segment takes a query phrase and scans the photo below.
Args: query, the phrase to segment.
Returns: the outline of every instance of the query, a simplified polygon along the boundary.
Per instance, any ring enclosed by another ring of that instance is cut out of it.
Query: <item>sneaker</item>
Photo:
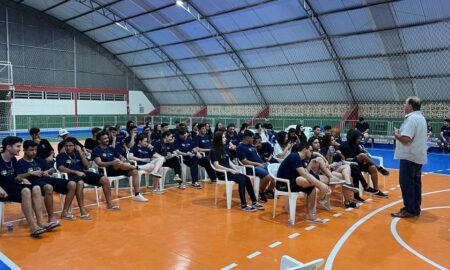
[[[179,189],[184,190],[186,189],[185,185],[184,185],[180,183],[178,186]]]
[[[176,174],[173,180],[178,183],[182,183],[182,179],[180,178],[178,174]]]
[[[349,201],[348,202],[344,202],[344,206],[347,208],[358,208],[358,206],[355,202]]]
[[[378,190],[377,193],[373,194],[373,196],[380,198],[388,198],[389,196]]]
[[[241,206],[241,210],[243,211],[250,212],[256,212],[257,210],[257,209],[253,207],[248,205],[243,205],[245,206]]]
[[[377,168],[377,169],[382,175],[387,176],[391,173],[384,168],[385,167],[380,166],[378,167]]]
[[[269,199],[274,199],[274,193],[271,191],[266,191],[265,194],[266,198]]]
[[[363,203],[366,201],[358,195],[360,194],[358,193],[354,193],[354,199],[359,202]]]
[[[330,202],[328,197],[323,198],[325,199],[319,200],[319,202],[322,206],[322,207],[328,211],[331,211],[332,208],[331,207]]]
[[[161,195],[164,194],[164,191],[163,191],[159,189],[154,189],[153,192],[153,194]]]
[[[202,188],[200,184],[197,182],[196,182],[192,184],[192,187],[195,189],[201,189]]]
[[[264,210],[265,208],[265,207],[257,202],[256,202],[252,204],[252,207],[258,210]]]
[[[143,195],[139,193],[139,194],[133,197],[133,200],[140,202],[148,202],[148,198],[147,200]]]
[[[343,184],[347,181],[341,179],[335,178],[331,178],[329,182],[329,185],[338,185]]]
[[[371,194],[375,194],[379,191],[371,187],[369,187],[363,190],[365,191],[363,192]]]
[[[264,202],[264,203],[268,201],[264,193],[264,192],[260,193],[259,194],[259,201]]]
[[[215,179],[211,179],[210,182],[212,183],[216,183],[218,181]]]
[[[359,192],[359,189],[358,188],[353,186],[353,185],[346,183],[345,183],[341,186],[344,188],[351,190],[355,192]]]
[[[161,178],[162,176],[162,175],[156,172],[152,172],[151,175],[155,177]]]

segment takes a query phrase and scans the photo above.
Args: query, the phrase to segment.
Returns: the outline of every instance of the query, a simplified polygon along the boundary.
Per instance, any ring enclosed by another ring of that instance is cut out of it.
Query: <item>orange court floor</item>
[[[19,204],[7,204],[5,208],[5,221],[14,221],[14,231],[8,232],[5,225],[0,235],[0,250],[22,269],[229,269],[279,269],[281,255],[288,255],[302,262],[306,262],[319,258],[326,259],[325,269],[444,269],[450,267],[450,176],[434,174],[423,175],[423,212],[419,218],[396,220],[390,217],[390,212],[397,211],[402,205],[397,170],[391,170],[391,175],[386,178],[386,189],[391,197],[387,199],[375,198],[368,200],[358,209],[346,211],[338,200],[333,200],[333,210],[329,212],[318,207],[318,217],[329,219],[327,223],[320,225],[305,222],[303,199],[297,201],[296,225],[288,227],[288,214],[284,210],[284,197],[279,202],[276,210],[277,216],[272,220],[273,199],[265,204],[267,210],[254,213],[240,211],[236,184],[233,195],[232,209],[226,209],[224,186],[220,190],[218,205],[214,204],[214,184],[202,183],[202,190],[168,188],[164,195],[146,194],[149,203],[132,202],[128,188],[121,189],[116,203],[120,205],[121,211],[114,212],[105,210],[105,203],[97,207],[93,190],[86,190],[86,203],[93,220],[62,221],[63,226],[53,232],[44,234],[41,240],[29,237],[29,229],[22,217]],[[55,196],[55,209],[59,210],[59,198]],[[339,200],[340,192],[334,191],[333,197]],[[74,209],[75,216],[79,216],[78,210]]]

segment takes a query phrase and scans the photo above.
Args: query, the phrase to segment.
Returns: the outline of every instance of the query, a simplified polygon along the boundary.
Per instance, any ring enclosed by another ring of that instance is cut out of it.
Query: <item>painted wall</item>
[[[129,91],[129,98],[130,114],[146,114],[150,112],[154,109],[154,107],[150,101],[148,99],[143,93],[142,91]]]
[[[90,101],[78,100],[78,115],[122,115],[127,114],[127,106],[126,101]]]
[[[75,111],[74,100],[49,100],[35,99],[37,100],[29,99],[12,99],[13,105],[12,110],[15,115],[74,115]]]

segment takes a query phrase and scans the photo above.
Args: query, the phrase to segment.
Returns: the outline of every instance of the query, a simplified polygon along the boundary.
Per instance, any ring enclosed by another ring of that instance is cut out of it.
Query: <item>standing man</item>
[[[53,166],[55,155],[54,149],[51,145],[48,140],[41,138],[40,132],[40,128],[34,127],[29,130],[29,133],[33,141],[38,145],[37,150],[37,156],[46,161],[49,165]]]
[[[399,212],[390,214],[394,217],[406,218],[419,216],[421,211],[420,207],[421,203],[421,181],[422,165],[426,163],[427,159],[427,126],[426,121],[420,110],[421,106],[421,102],[418,97],[413,96],[406,99],[404,106],[405,115],[405,119],[399,131],[396,127],[394,130],[394,136],[397,141],[394,159],[400,159],[400,184],[404,206]]]

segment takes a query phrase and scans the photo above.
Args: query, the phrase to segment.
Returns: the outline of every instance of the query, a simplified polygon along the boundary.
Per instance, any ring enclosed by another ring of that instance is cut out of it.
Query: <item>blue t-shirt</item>
[[[17,165],[17,160],[14,156],[9,162],[5,162],[1,156],[0,154],[0,185],[6,182],[11,183],[17,183],[14,178],[18,175],[16,173]]]
[[[131,140],[131,136],[129,136],[124,139],[124,144],[128,146],[130,144]],[[134,141],[135,145],[137,144],[137,140],[136,135]]]
[[[91,159],[94,160],[99,156],[103,163],[104,162],[110,162],[117,158],[121,158],[121,154],[115,149],[110,146],[103,148],[99,146],[97,146],[97,147],[93,149],[91,155]]]
[[[77,152],[70,154],[65,153],[61,153],[56,157],[56,161],[57,167],[63,166],[70,170],[83,171],[84,168],[82,163],[81,160],[80,154]],[[97,146],[94,150],[98,148]]]
[[[170,143],[166,144],[162,143],[158,143],[154,145],[154,151],[159,154],[165,157],[169,152],[172,153],[179,148],[177,148],[177,143],[173,142],[175,143]]]
[[[133,145],[135,146],[131,147],[130,151],[133,155],[134,156],[138,158],[143,158],[143,159],[147,158],[151,158],[153,156],[155,148],[151,149],[147,147],[140,147],[137,145]],[[138,165],[142,165],[146,164],[146,162],[138,161],[137,162]]]
[[[249,145],[241,143],[242,144],[239,144],[236,150],[237,156],[241,161],[245,159],[246,159],[253,162],[264,163],[260,156],[258,154],[256,148],[252,145],[251,144]]]
[[[116,143],[114,147],[118,152],[122,154],[124,151],[124,139],[126,138],[121,138],[121,139],[118,137],[116,137]],[[112,142],[113,142],[112,138],[110,138],[110,141],[109,145],[112,146]]]
[[[239,138],[237,134],[235,133],[231,135],[227,132],[226,135],[226,142],[227,146],[231,141],[232,144],[237,146],[239,143]]]
[[[211,140],[209,136],[210,135],[200,135],[200,134],[195,137],[195,143],[197,147],[204,149],[211,149]]]
[[[230,155],[230,154],[227,147],[225,147],[224,146],[222,155],[219,160],[218,159],[217,155],[213,149],[209,152],[211,163],[218,161],[221,166],[229,168],[231,168],[229,161]]]
[[[441,128],[441,132],[443,132],[443,136],[446,137],[450,137],[450,126],[442,126]]]
[[[182,153],[192,152],[195,147],[195,146],[192,140],[188,138],[186,140],[180,139],[179,138],[177,143],[179,151],[184,152]]]
[[[17,174],[22,174],[40,170],[43,171],[50,169],[50,166],[42,159],[38,157],[35,157],[33,161],[29,162],[23,159],[23,158],[17,162],[17,171],[16,169]],[[35,176],[30,176],[26,178],[31,181],[37,180],[41,177]]]
[[[121,131],[117,133],[116,137],[116,141],[123,142],[124,138],[125,140],[126,134],[126,133],[122,131]]]
[[[269,158],[273,153],[273,148],[271,144],[269,143],[262,143],[262,144],[261,148],[257,150],[259,155],[262,159],[265,158]]]
[[[152,132],[151,135],[151,144],[153,145],[160,142],[161,141],[161,137],[159,133]]]
[[[284,159],[280,165],[277,173],[277,177],[281,178],[288,179],[291,183],[292,184],[296,182],[296,178],[300,176],[297,171],[297,168],[306,168],[307,164],[306,160],[301,160],[300,156],[296,151],[295,153],[291,153]]]

